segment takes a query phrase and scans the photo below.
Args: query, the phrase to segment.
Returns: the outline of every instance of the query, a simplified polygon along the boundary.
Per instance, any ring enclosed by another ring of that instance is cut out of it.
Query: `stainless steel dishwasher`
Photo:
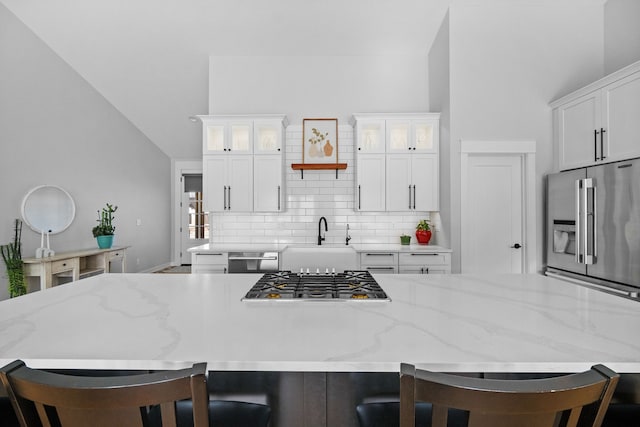
[[[278,256],[278,252],[229,252],[228,257],[228,273],[261,273],[278,271],[279,267]]]

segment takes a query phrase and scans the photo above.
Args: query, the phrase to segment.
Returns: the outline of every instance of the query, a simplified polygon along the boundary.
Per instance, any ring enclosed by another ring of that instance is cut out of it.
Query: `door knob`
[[[519,243],[516,243],[512,246],[510,247],[513,248],[518,249],[522,247]]]

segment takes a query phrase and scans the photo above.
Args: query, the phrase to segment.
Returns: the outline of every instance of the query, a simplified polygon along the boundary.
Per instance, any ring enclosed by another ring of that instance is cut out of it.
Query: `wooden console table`
[[[29,258],[23,259],[24,267],[24,273],[26,277],[40,277],[40,290],[47,289],[57,284],[57,280],[64,277],[69,278],[74,281],[97,274],[106,273],[110,272],[112,262],[121,261],[121,272],[126,272],[126,250],[129,246],[122,247],[114,247],[107,249],[90,249],[60,253],[50,257],[40,258]]]

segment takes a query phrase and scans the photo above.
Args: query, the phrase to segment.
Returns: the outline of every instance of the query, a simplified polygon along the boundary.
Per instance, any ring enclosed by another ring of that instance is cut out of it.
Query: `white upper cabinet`
[[[233,119],[219,118],[211,116],[200,116],[203,123],[203,154],[252,154],[253,150],[253,121],[244,119]]]
[[[253,208],[253,159],[249,156],[237,155],[229,156],[204,156],[203,161],[203,198],[205,211],[212,212],[251,212]]]
[[[640,157],[640,119],[640,62],[637,62],[598,81],[560,99],[550,104],[554,110],[554,130],[558,156],[557,161],[560,170],[564,170],[614,161]]]
[[[254,211],[259,212],[277,212],[282,211],[284,190],[283,185],[283,161],[282,156],[278,155],[254,155],[253,188],[253,201]]]
[[[438,153],[439,127],[439,118],[426,118],[424,119],[397,119],[387,120],[386,125],[386,131],[387,153],[405,153],[409,152]]]
[[[557,108],[556,113],[556,120],[558,128],[558,135],[561,142],[559,146],[559,157],[561,169],[570,169],[588,165],[597,161],[599,156],[600,148],[599,130],[600,126],[601,105],[599,92],[592,92]]]
[[[607,143],[608,152],[604,153],[605,160],[613,161],[627,159],[640,156],[640,71],[607,86],[603,90],[603,98],[605,105],[605,128],[609,131],[605,136]]]
[[[253,138],[254,144],[254,154],[276,154],[281,152],[283,147],[283,135],[284,131],[283,126],[283,121],[280,119],[262,119],[253,121],[253,130],[254,134]]]
[[[385,154],[385,119],[363,119],[357,121],[355,131],[357,152],[360,154]]]
[[[386,201],[386,197],[385,168],[386,158],[385,154],[359,154],[357,161],[356,181],[357,181],[355,206],[357,211],[385,211]]]
[[[356,138],[356,171],[355,208],[360,211],[438,211],[439,181],[439,113],[381,114],[362,113],[353,115],[353,121]]]
[[[199,116],[203,124],[203,196],[205,210],[209,212],[277,212],[283,210],[284,192],[284,175],[283,164],[284,130],[287,123],[285,115],[262,115],[258,116]]]
[[[438,159],[436,154],[400,154],[387,156],[386,173],[386,211],[437,211],[439,207],[439,200]]]

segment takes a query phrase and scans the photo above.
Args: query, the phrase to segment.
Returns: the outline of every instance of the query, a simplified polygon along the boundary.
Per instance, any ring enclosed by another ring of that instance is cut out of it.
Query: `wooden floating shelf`
[[[305,178],[303,174],[304,170],[336,170],[336,180],[338,177],[338,170],[343,170],[347,168],[347,163],[340,163],[330,164],[322,163],[318,164],[308,163],[292,163],[291,166],[293,170],[301,170],[301,179]]]

